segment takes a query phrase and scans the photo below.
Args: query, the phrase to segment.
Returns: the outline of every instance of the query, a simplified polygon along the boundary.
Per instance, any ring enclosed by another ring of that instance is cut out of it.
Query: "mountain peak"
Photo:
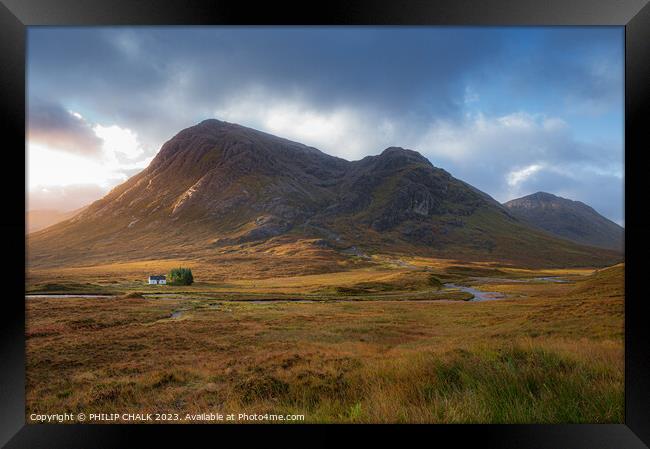
[[[586,209],[594,214],[598,215],[598,212],[583,202],[566,198],[549,193],[548,192],[538,191],[538,192],[519,198],[511,200],[504,204],[505,206],[510,208],[517,207],[533,207],[544,204],[553,207],[563,207],[568,208],[577,207]]]
[[[188,137],[200,135],[211,135],[213,136],[219,133],[237,130],[246,130],[255,131],[240,125],[212,118],[201,121],[180,131],[175,137]]]
[[[397,153],[410,151],[412,150],[407,150],[402,147],[391,146],[382,151],[381,155],[386,154]]]
[[[503,260],[524,260],[537,246],[552,247],[538,262],[548,262],[560,257],[566,263],[565,243],[522,225],[490,197],[433,165],[421,153],[399,147],[388,147],[380,154],[351,162],[328,155],[314,148],[257,130],[215,119],[208,119],[182,131],[165,143],[156,157],[146,169],[115,188],[76,217],[31,235],[31,259],[49,263],[53,254],[66,253],[71,260],[110,260],[119,248],[131,257],[145,257],[189,251],[199,257],[209,257],[223,247],[304,239],[328,239],[333,247],[352,246],[454,257],[461,252],[478,259],[496,254]],[[590,249],[573,248],[569,255],[574,261],[601,260],[602,256]],[[511,235],[517,235],[517,245],[508,244]]]
[[[392,146],[385,149],[379,155],[374,157],[378,161],[384,162],[394,166],[400,165],[400,166],[412,164],[424,164],[432,167],[432,165],[429,160],[420,153],[416,151],[399,147]]]
[[[517,208],[536,207],[542,204],[569,205],[574,204],[585,204],[583,203],[562,197],[543,191],[538,191],[538,192],[508,201],[503,205],[509,208]]]
[[[532,199],[545,200],[549,200],[564,199],[548,192],[539,191],[533,194],[527,196]]]
[[[205,126],[212,125],[220,125],[228,122],[223,121],[213,118],[207,118],[209,119],[202,120],[202,121],[197,124],[200,125]]]
[[[582,202],[564,198],[545,192],[536,192],[536,193],[509,201],[503,204],[514,216],[534,226],[552,234],[581,244],[619,250],[623,248],[623,230],[619,225],[604,217],[592,208]]]
[[[422,159],[426,159],[422,154],[414,150],[406,149],[402,147],[391,146],[382,151],[381,156],[387,156],[404,155],[418,158]]]

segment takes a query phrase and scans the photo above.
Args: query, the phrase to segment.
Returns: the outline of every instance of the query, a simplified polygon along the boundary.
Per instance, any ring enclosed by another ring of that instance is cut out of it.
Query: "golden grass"
[[[623,422],[623,266],[619,266],[581,277],[574,283],[497,283],[475,284],[479,289],[508,291],[513,299],[475,303],[455,302],[383,301],[312,303],[295,302],[255,303],[221,301],[218,292],[209,299],[152,300],[139,298],[105,299],[27,299],[27,414],[62,412],[147,412],[304,413],[308,422]],[[363,269],[344,281],[358,282]],[[182,316],[171,318],[172,312],[183,309]],[[375,273],[378,280],[387,274]]]
[[[290,264],[297,262],[313,263],[295,255],[289,257],[285,254],[270,256],[264,252],[257,254],[223,255],[212,260],[162,259],[124,262],[87,266],[70,266],[54,268],[27,267],[27,292],[62,293],[122,293],[131,291],[156,292],[234,292],[274,294],[329,293],[335,292],[338,287],[351,288],[364,287],[370,284],[382,284],[396,291],[409,291],[430,288],[429,277],[433,276],[443,281],[449,281],[470,276],[495,276],[515,279],[548,276],[561,276],[566,279],[578,280],[594,272],[594,269],[519,269],[487,263],[464,263],[456,260],[382,255],[373,256],[369,261],[349,256],[347,261],[331,262],[324,267],[298,270]],[[194,286],[184,288],[149,286],[145,280],[152,274],[165,274],[178,265],[192,268],[195,280]]]

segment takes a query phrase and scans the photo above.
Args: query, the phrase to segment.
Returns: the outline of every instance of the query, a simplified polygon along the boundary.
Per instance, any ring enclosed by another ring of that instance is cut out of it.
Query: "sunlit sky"
[[[541,190],[586,203],[607,217],[623,225],[624,28],[618,27],[465,28],[457,27],[117,27],[72,28],[32,27],[28,28],[27,209],[73,210],[95,200],[148,165],[163,143],[184,128],[211,117],[237,123],[317,147],[327,153],[352,160],[379,153],[391,145],[418,150],[435,165],[482,190],[502,202]]]

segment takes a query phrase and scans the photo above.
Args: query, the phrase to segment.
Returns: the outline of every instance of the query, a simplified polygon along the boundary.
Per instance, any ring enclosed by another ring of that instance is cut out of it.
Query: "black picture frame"
[[[0,319],[1,374],[0,395],[0,443],[9,448],[45,448],[132,447],[135,435],[170,443],[174,436],[190,431],[204,434],[237,432],[239,446],[253,436],[250,426],[195,426],[63,425],[25,424],[25,347],[24,270],[20,263],[25,254],[25,198],[19,194],[20,166],[25,164],[25,85],[26,27],[41,25],[192,25],[196,24],[233,25],[468,25],[472,26],[607,25],[624,26],[626,39],[625,110],[625,221],[626,225],[625,370],[625,424],[541,425],[456,425],[408,426],[408,436],[432,442],[448,440],[459,446],[477,440],[484,447],[525,448],[643,448],[650,444],[650,340],[646,300],[640,293],[644,277],[643,256],[648,248],[643,226],[648,223],[643,211],[645,165],[641,161],[648,148],[646,117],[650,117],[650,7],[647,0],[545,0],[504,0],[384,1],[272,2],[185,0],[94,1],[68,0],[0,0],[0,94],[5,132],[2,139],[4,171],[2,178],[4,212],[0,225],[3,232],[6,257],[4,302]],[[318,432],[320,443],[339,444],[340,434],[321,430],[332,426],[288,426],[292,441],[308,444]],[[392,436],[400,426],[373,426],[371,433],[380,438]],[[280,426],[253,426],[273,438]],[[344,427],[334,426],[347,432],[367,431],[369,426]]]

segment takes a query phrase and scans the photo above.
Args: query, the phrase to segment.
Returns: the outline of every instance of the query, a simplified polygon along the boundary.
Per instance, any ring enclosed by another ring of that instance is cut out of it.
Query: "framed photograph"
[[[586,2],[376,2],[256,5],[227,1],[155,2],[4,1],[0,6],[1,86],[6,125],[4,228],[9,249],[2,331],[1,443],[9,447],[125,447],[135,435],[164,440],[181,432],[254,434],[320,432],[333,443],[339,438],[324,427],[391,435],[397,430],[422,437],[508,448],[645,448],[650,442],[650,363],[643,282],[643,180],[650,71],[650,8],[645,0]]]

